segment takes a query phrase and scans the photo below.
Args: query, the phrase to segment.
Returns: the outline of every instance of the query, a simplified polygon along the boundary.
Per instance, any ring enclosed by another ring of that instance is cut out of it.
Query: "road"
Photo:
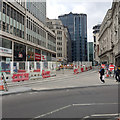
[[[110,116],[112,117],[117,115],[118,111],[118,86],[113,86],[107,86],[93,87],[83,88],[71,89],[55,91],[32,92],[23,93],[19,94],[4,96],[2,98],[2,112],[3,118],[26,118],[30,119],[43,118],[82,118],[87,119],[93,117],[106,117]]]

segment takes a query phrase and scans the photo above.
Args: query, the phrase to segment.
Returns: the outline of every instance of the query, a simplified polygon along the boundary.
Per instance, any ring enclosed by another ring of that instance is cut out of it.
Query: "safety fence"
[[[92,63],[88,62],[74,62],[70,64],[66,64],[58,62],[52,62],[48,61],[42,62],[34,62],[30,61],[32,62],[10,62],[8,63],[4,62],[0,62],[0,73],[4,73],[4,80],[3,77],[0,77],[2,82],[5,80],[7,82],[18,82],[23,81],[34,80],[46,78],[54,76],[56,76],[56,71],[60,72],[58,71],[60,70],[73,69],[75,75],[76,74],[82,72],[87,71],[91,69],[92,69]]]
[[[87,71],[92,69],[92,62],[86,62],[76,61],[78,62],[73,62],[73,68],[74,74],[76,74]]]

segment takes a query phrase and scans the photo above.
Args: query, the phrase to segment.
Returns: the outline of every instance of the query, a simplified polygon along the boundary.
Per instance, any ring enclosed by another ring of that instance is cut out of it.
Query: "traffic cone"
[[[4,86],[3,85],[2,78],[1,76],[0,85],[0,91],[4,91]]]
[[[107,69],[106,77],[109,77],[108,71]]]

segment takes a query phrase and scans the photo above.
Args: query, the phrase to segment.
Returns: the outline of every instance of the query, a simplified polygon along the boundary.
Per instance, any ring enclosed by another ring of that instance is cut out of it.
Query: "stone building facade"
[[[112,63],[116,65],[119,65],[120,63],[120,36],[119,38],[120,30],[120,26],[119,17],[120,11],[119,13],[120,7],[120,2],[113,2],[112,4],[112,8],[108,10],[108,11],[101,25],[100,31],[99,34],[99,40],[98,38],[100,50],[99,51],[99,55],[100,61],[101,63],[105,63],[109,64]]]
[[[66,27],[64,27],[61,21],[62,20],[56,19],[47,19],[46,23],[50,30],[51,29],[56,35],[56,53],[57,51],[56,57],[57,61],[61,62],[65,61],[63,62],[67,62],[67,49],[68,35],[68,31]]]

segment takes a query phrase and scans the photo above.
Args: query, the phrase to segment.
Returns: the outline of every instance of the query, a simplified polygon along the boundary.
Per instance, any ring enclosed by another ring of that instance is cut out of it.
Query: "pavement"
[[[38,81],[33,81],[37,84],[27,85],[21,85],[21,84],[18,86],[10,87],[9,86],[8,91],[0,91],[0,95],[2,96],[6,95],[22,93],[26,92],[37,91],[48,91],[55,90],[72,89],[81,88],[90,87],[107,86],[113,85],[117,85],[120,83],[117,83],[113,77],[107,78],[105,78],[106,83],[102,83],[99,79],[99,75],[97,69],[93,69],[95,70],[92,70],[85,72],[74,75],[73,72],[73,70],[70,70],[66,72],[65,71],[61,71],[61,73],[58,71],[57,75],[53,77],[47,78],[41,81],[42,80]]]

